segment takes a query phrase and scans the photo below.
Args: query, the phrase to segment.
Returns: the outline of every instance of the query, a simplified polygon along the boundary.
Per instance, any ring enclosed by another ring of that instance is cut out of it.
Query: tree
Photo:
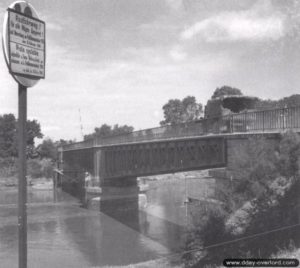
[[[216,89],[213,94],[211,98],[211,99],[215,99],[221,97],[229,95],[243,95],[240,89],[235,88],[228,86],[225,85],[220,88],[216,88]]]
[[[132,126],[128,126],[126,125],[120,126],[117,124],[116,123],[112,129],[112,135],[120,135],[130,133],[134,131],[134,128]]]
[[[266,234],[267,231],[277,229],[283,226],[292,226],[298,223],[300,178],[299,174],[300,166],[300,136],[296,133],[288,132],[283,134],[278,145],[273,144],[268,138],[255,137],[246,145],[238,148],[233,155],[234,159],[234,165],[230,170],[233,176],[229,183],[221,185],[228,194],[227,203],[232,202],[232,209],[223,211],[224,207],[220,208],[214,207],[202,213],[195,209],[190,222],[191,228],[188,234],[186,253],[183,255],[188,267],[217,267],[226,257],[238,255],[243,258],[254,258],[258,256],[268,257],[274,255],[280,248],[286,252],[289,248],[294,249],[293,245],[299,245],[299,230],[293,229],[286,232],[281,232]],[[238,240],[242,237],[249,237],[253,238],[242,240],[237,243],[229,243],[224,247],[211,247],[209,245]],[[204,256],[192,250],[196,248],[206,248]],[[265,235],[254,237],[257,233],[265,233]]]
[[[291,107],[300,105],[300,96],[299,94],[295,94],[288,97],[285,97],[278,100],[269,100],[271,99],[265,100],[259,99],[256,104],[256,109],[265,110],[263,109],[282,108]]]
[[[33,158],[38,157],[38,155],[36,151],[34,139],[37,138],[43,138],[43,134],[41,132],[40,124],[35,120],[27,120],[26,129],[27,127],[27,153],[28,157]]]
[[[13,114],[5,114],[2,116],[0,116],[0,157],[13,157],[17,156],[17,120]],[[34,141],[35,138],[41,138],[44,136],[41,132],[40,124],[35,120],[27,120],[27,146],[28,152],[32,152],[35,144]]]
[[[68,140],[60,139],[60,140],[55,142],[56,147],[58,147],[74,143],[77,141],[75,140]]]
[[[57,159],[57,150],[58,144],[53,142],[52,139],[48,138],[46,138],[37,148],[38,153],[41,158],[49,158],[55,160]]]
[[[117,124],[116,123],[113,127],[109,125],[105,124],[104,123],[101,127],[97,127],[95,128],[93,133],[85,135],[84,138],[84,140],[93,139],[91,138],[98,137],[105,137],[119,135],[126,134],[132,132],[133,132],[134,128],[131,126],[126,125],[120,126]]]
[[[98,136],[104,137],[107,136],[111,135],[112,131],[112,127],[106,124],[103,124],[102,126],[98,128],[97,126],[95,129],[95,135]]]
[[[160,125],[164,126],[165,125],[172,125],[180,123],[190,122],[199,119],[202,114],[203,110],[202,104],[196,102],[196,98],[192,96],[188,96],[181,100],[177,99],[171,99],[162,107],[164,112],[164,116],[165,120],[161,121]]]
[[[16,133],[16,119],[14,115],[12,114],[5,114],[2,116],[0,116],[0,156],[3,158],[17,155]]]
[[[282,107],[286,107],[299,106],[300,104],[300,94],[295,94],[288,97],[285,97],[279,100],[279,106]]]
[[[34,139],[37,138],[43,138],[43,134],[41,133],[41,129],[40,124],[36,121],[38,120],[27,120],[27,145],[35,146],[34,145]]]
[[[47,138],[43,140],[43,142],[39,145],[37,146],[36,151],[40,159],[49,159],[53,161],[56,161],[58,157],[58,148],[65,145],[71,144],[75,142],[74,140],[67,140],[61,139],[57,141],[53,141],[51,138]]]

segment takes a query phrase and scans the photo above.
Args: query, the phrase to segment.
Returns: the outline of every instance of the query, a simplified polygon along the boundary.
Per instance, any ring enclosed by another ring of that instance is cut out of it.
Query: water
[[[158,258],[182,251],[185,243],[185,230],[188,223],[188,212],[187,205],[184,205],[185,193],[189,192],[193,195],[205,195],[209,181],[200,179],[189,179],[187,183],[182,179],[149,182],[150,189],[144,195],[140,195],[139,209],[129,216],[124,213],[119,213],[113,217],[109,216],[94,208],[97,204],[91,205],[91,208],[84,208],[77,199],[59,190],[28,190],[28,267],[48,268],[59,267],[86,267],[112,265],[124,265],[146,261]],[[17,254],[18,250],[17,229],[17,209],[16,205],[17,195],[16,190],[1,190],[0,195],[0,259],[1,267],[17,267],[18,263]]]

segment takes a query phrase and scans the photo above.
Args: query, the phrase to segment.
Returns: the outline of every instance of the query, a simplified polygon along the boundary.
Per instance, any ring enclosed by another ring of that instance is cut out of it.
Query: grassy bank
[[[53,175],[54,163],[49,159],[43,158],[45,159],[27,159],[27,179],[28,183],[32,182],[38,179],[44,179],[42,180],[52,179]],[[12,188],[17,186],[18,176],[18,158],[7,158],[5,159],[0,159],[0,189]]]

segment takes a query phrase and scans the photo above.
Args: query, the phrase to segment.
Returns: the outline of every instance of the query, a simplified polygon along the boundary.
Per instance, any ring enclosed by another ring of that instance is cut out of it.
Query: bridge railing
[[[205,133],[204,129],[202,124],[198,122],[194,123],[180,124],[177,125],[158,127],[149,129],[141,130],[126,134],[115,136],[108,137],[102,138],[104,137],[99,137],[95,138],[95,145],[99,146],[100,145],[122,144],[123,143],[137,142],[157,140],[168,139],[182,137],[198,135],[204,135]]]
[[[231,115],[232,121],[230,122],[231,126],[230,133],[237,132],[265,131],[283,130],[288,129],[300,129],[300,106],[294,106],[296,107],[281,108],[244,113]]]
[[[73,150],[85,148],[90,148],[94,147],[95,143],[94,139],[89,139],[84,141],[72,143],[71,144],[67,144],[62,146],[63,150],[64,151],[69,150]]]
[[[198,136],[212,134],[249,132],[268,131],[278,131],[286,129],[300,129],[300,106],[294,106],[296,107],[280,108],[266,110],[246,112],[218,117],[212,118],[202,119],[195,122],[164,126],[160,127],[136,131],[126,134],[107,137],[98,137],[84,141],[67,145],[63,147],[63,150],[72,150],[108,145],[129,143],[146,141],[150,141],[185,137]]]

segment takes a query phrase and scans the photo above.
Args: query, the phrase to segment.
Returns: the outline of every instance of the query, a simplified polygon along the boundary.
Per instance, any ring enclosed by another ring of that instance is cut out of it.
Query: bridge
[[[288,130],[300,131],[300,106],[239,113],[219,117],[203,119],[194,122],[142,130],[122,135],[107,137],[96,137],[92,139],[63,146],[59,151],[60,164],[59,169],[63,170],[66,178],[70,178],[78,188],[83,189],[85,174],[90,174],[94,185],[100,187],[102,191],[101,196],[102,200],[120,199],[120,197],[135,196],[138,192],[137,177],[183,171],[207,169],[230,166],[235,149],[245,145],[251,136],[260,135],[267,137],[272,142],[278,140],[281,132]]]

